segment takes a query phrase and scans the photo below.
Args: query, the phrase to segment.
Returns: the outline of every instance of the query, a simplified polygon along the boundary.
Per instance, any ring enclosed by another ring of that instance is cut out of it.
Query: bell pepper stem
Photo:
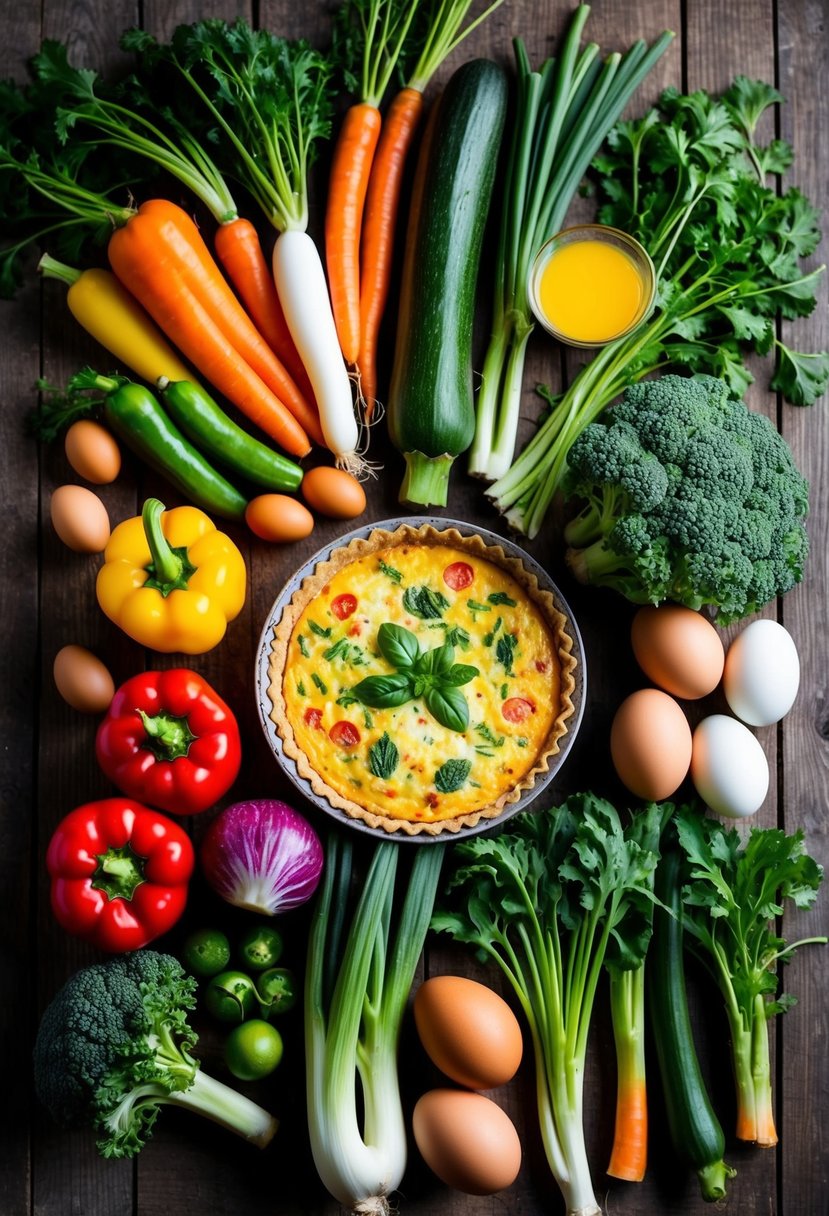
[[[152,717],[139,708],[138,712],[148,738],[146,746],[160,759],[170,761],[187,755],[190,745],[196,737],[189,728],[187,717],[177,717],[168,713],[160,713]]]
[[[92,887],[105,893],[110,900],[115,899],[131,900],[137,887],[145,881],[144,866],[145,859],[134,852],[129,843],[120,847],[110,847],[107,852],[96,856],[98,864],[92,880]]]
[[[183,569],[182,559],[172,548],[163,533],[161,526],[161,516],[166,507],[158,499],[150,498],[144,504],[142,511],[142,521],[152,560],[153,577],[162,590],[179,582]]]

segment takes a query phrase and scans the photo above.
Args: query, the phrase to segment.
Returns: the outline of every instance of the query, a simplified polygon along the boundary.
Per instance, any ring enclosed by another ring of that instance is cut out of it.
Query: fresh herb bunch
[[[775,317],[792,320],[809,314],[815,306],[815,287],[823,267],[804,273],[799,264],[819,243],[818,212],[796,187],[778,195],[774,179],[792,164],[793,150],[780,139],[761,145],[755,137],[759,120],[768,108],[783,99],[767,84],[739,77],[719,101],[702,91],[685,96],[669,88],[658,106],[639,120],[619,122],[609,136],[607,149],[593,161],[602,203],[597,218],[635,236],[650,253],[657,270],[657,306],[651,320],[628,336],[609,343],[580,371],[563,395],[550,399],[551,412],[510,470],[487,491],[516,528],[534,537],[564,476],[568,453],[577,436],[629,385],[658,370],[680,367],[722,378],[737,395],[742,395],[753,378],[742,357],[745,349],[777,354],[777,368],[770,385],[795,405],[810,405],[826,390],[829,379],[829,353],[804,354],[790,349],[775,334]]]
[[[430,650],[421,651],[417,637],[404,627],[385,623],[379,627],[377,642],[381,654],[396,671],[392,674],[366,677],[351,689],[351,695],[370,708],[390,708],[400,706],[413,699],[422,697],[427,709],[443,727],[462,733],[469,723],[469,709],[460,688],[480,674],[475,666],[454,663],[454,646],[448,642]]]
[[[692,807],[681,807],[675,818],[679,841],[686,858],[687,883],[683,886],[684,925],[690,945],[712,974],[725,1000],[737,1093],[737,1137],[769,1147],[777,1143],[773,1112],[768,1032],[768,1020],[797,1003],[793,996],[778,992],[777,961],[789,961],[795,948],[808,943],[826,943],[826,937],[813,937],[787,944],[775,929],[775,919],[782,916],[786,899],[803,909],[813,906],[823,875],[823,868],[805,852],[803,831],[787,835],[779,829],[753,828],[744,842],[737,831],[701,814]]]
[[[658,839],[662,813],[654,803],[639,813],[626,831],[614,806],[592,794],[582,794],[545,813],[516,815],[499,837],[481,836],[463,841],[452,850],[457,865],[431,926],[477,948],[481,956],[498,964],[512,986],[529,1023],[535,1051],[540,1125],[548,1162],[566,1200],[568,1212],[594,1216],[601,1211],[594,1196],[584,1141],[582,1091],[586,1050],[593,1004],[603,965],[635,969],[643,959],[651,932],[653,876],[659,855],[646,842]]]

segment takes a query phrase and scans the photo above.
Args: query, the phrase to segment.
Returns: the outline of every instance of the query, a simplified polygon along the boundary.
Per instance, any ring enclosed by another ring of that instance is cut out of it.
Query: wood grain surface
[[[24,429],[39,374],[59,384],[87,361],[106,370],[110,362],[67,313],[62,285],[36,282],[33,254],[18,298],[0,305],[3,351],[0,363],[0,455],[4,491],[2,701],[2,816],[0,820],[0,1037],[5,1061],[5,1099],[0,1105],[0,1216],[334,1216],[339,1210],[316,1179],[305,1130],[301,1016],[287,1015],[285,1061],[272,1078],[247,1090],[282,1119],[278,1139],[261,1154],[193,1116],[165,1109],[149,1146],[135,1162],[103,1162],[88,1130],[58,1128],[31,1094],[31,1048],[41,1011],[70,973],[97,959],[94,951],[56,926],[50,911],[44,853],[53,828],[72,807],[111,792],[94,759],[95,720],[74,713],[56,696],[51,673],[54,654],[67,642],[81,643],[102,656],[118,684],[143,667],[178,665],[180,660],[144,652],[107,621],[95,605],[94,582],[100,559],[69,553],[49,526],[49,495],[62,482],[76,480],[59,444],[40,448]],[[776,132],[795,144],[796,160],[788,179],[819,204],[829,201],[829,0],[595,0],[587,32],[607,51],[673,28],[677,40],[630,105],[637,114],[668,84],[719,91],[738,73],[767,79],[785,94]],[[726,1022],[717,995],[692,967],[690,981],[700,1055],[728,1139],[726,1158],[737,1170],[726,1207],[740,1216],[821,1216],[829,1210],[829,951],[815,947],[797,954],[784,979],[800,1003],[772,1026],[779,1147],[766,1151],[736,1144]],[[757,732],[772,767],[771,791],[757,822],[806,831],[809,852],[829,862],[829,688],[827,684],[829,491],[827,403],[797,411],[767,391],[769,368],[758,360],[748,402],[775,419],[812,486],[811,553],[805,582],[765,613],[787,625],[801,653],[802,682],[797,704],[781,725]],[[67,41],[73,63],[115,70],[129,65],[117,46],[120,30],[138,24],[163,38],[179,23],[204,16],[243,17],[283,34],[328,43],[328,0],[25,0],[0,7],[5,73],[23,79],[26,60],[47,36]],[[557,798],[588,786],[624,805],[627,797],[610,770],[607,739],[612,714],[622,697],[644,683],[627,644],[632,608],[613,594],[577,588],[566,573],[554,514],[529,550],[546,566],[569,600],[583,633],[589,668],[588,702],[582,732],[554,789]],[[245,757],[232,797],[296,796],[274,761],[259,727],[253,689],[254,654],[261,625],[283,582],[318,548],[347,528],[321,519],[308,541],[281,549],[255,541],[242,528],[228,527],[248,562],[250,589],[245,608],[218,649],[187,662],[211,680],[233,705],[242,723]],[[611,1216],[696,1216],[704,1210],[697,1183],[672,1156],[658,1084],[652,1085],[650,1165],[645,1183],[625,1185],[603,1174],[612,1138],[615,1074],[606,992],[599,993],[585,1091],[589,1152],[597,1195]],[[537,1216],[564,1211],[544,1158],[537,1125],[530,1055],[513,1081],[493,1095],[515,1122],[524,1148],[524,1164],[515,1185],[491,1198],[473,1198],[442,1187],[413,1151],[398,1203],[402,1216]],[[507,0],[444,68],[428,92],[429,101],[463,57],[486,56],[510,65],[510,38],[523,37],[535,62],[550,53],[572,7],[563,0]],[[540,337],[530,345],[520,437],[531,435],[538,412],[535,382],[558,384],[576,365]],[[148,491],[174,505],[173,492],[129,458],[119,482],[100,490],[113,524],[134,513]],[[369,489],[367,520],[395,517],[402,466],[380,429],[373,441],[386,466]],[[175,950],[187,930],[212,922],[236,929],[246,918],[223,905],[197,879],[184,921],[161,945]],[[440,1078],[423,1054],[407,1017],[401,1044],[401,1075],[406,1109]],[[461,949],[429,940],[420,975],[454,972],[478,978],[504,993],[500,978]],[[459,467],[445,513],[506,534],[506,527]],[[826,280],[814,315],[796,324],[800,349],[829,347]],[[827,932],[829,893],[823,892],[814,910],[784,920],[788,936]],[[286,962],[302,971],[307,914],[285,917]],[[205,1069],[223,1076],[217,1032],[198,1015]],[[313,176],[312,229],[318,237],[328,163],[324,152]],[[381,385],[386,382],[395,322],[393,306],[382,337]],[[488,291],[482,284],[479,339],[485,334]],[[197,841],[205,824],[189,823]],[[582,199],[572,214],[590,213]],[[813,263],[826,260],[826,240]]]

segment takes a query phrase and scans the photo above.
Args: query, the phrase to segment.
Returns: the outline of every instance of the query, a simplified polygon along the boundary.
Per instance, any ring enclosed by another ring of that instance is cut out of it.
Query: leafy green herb
[[[316,672],[313,672],[311,677],[314,683],[322,695],[327,695],[328,689],[326,684],[322,680]]]
[[[549,1164],[559,1183],[569,1212],[597,1212],[586,1156],[582,1118],[582,1082],[593,1003],[603,966],[608,957],[619,957],[629,968],[639,965],[647,943],[640,930],[652,904],[652,880],[657,854],[641,847],[624,828],[613,805],[587,793],[545,813],[516,815],[499,836],[483,835],[459,842],[452,850],[455,867],[443,900],[432,919],[432,928],[466,944],[501,967],[525,1012],[536,1049],[537,1094],[542,1135]],[[654,804],[638,815],[659,815]]]
[[[505,736],[502,735],[496,738],[488,724],[482,721],[476,724],[474,728],[481,738],[490,746],[495,748],[499,748],[503,746],[505,741]]]
[[[378,648],[383,657],[394,667],[400,670],[412,668],[417,662],[420,656],[420,646],[416,636],[410,631],[401,626],[388,623],[382,623],[379,628],[377,638]]]
[[[483,644],[488,647],[491,647],[496,636],[502,624],[502,617],[497,617],[492,629],[483,636]]]
[[[359,702],[359,698],[354,695],[350,690],[342,690],[336,700],[336,704],[342,707],[348,707]]]
[[[504,592],[500,591],[487,595],[488,602],[494,605],[502,605],[508,607],[517,607],[517,602]]]
[[[348,640],[344,638],[340,638],[337,642],[323,652],[323,659],[327,661],[332,661],[337,658],[347,655],[350,647]]]
[[[364,725],[366,730],[370,730],[373,728],[374,724],[373,718],[368,709],[364,709],[363,713],[363,717]]]
[[[403,594],[403,608],[412,615],[422,619],[438,619],[449,606],[449,600],[440,592],[436,592],[424,585],[407,588]]]
[[[796,1003],[794,997],[778,991],[777,962],[789,960],[795,948],[807,943],[826,943],[826,937],[812,937],[788,944],[776,931],[775,920],[783,915],[786,899],[802,910],[813,906],[823,875],[822,868],[805,852],[803,831],[788,835],[778,829],[752,828],[745,842],[736,831],[686,806],[677,811],[675,819],[679,840],[687,860],[688,883],[683,886],[684,922],[692,947],[715,977],[725,1001],[737,1093],[739,1126],[746,1129],[744,1138],[764,1144],[775,1143],[767,1022]]]
[[[496,649],[496,656],[497,660],[504,668],[507,675],[513,675],[513,665],[515,653],[517,646],[517,638],[514,634],[504,633],[498,638]]]
[[[509,689],[507,684],[503,683],[500,688],[500,696],[502,700],[505,700],[508,696]]]
[[[449,794],[457,791],[467,782],[471,768],[471,761],[464,759],[451,759],[442,764],[435,773],[434,783],[438,791],[445,794]]]
[[[304,635],[300,634],[298,637],[298,646],[303,657],[309,657],[309,652],[306,639]]]
[[[464,650],[468,649],[470,645],[470,636],[468,632],[458,625],[454,625],[448,631],[446,635],[446,642],[456,647],[459,647]]]
[[[458,732],[462,732],[466,729],[469,719],[469,712],[465,697],[458,687],[436,686],[426,690],[424,694],[424,701],[429,711],[438,722],[448,729]]]
[[[494,753],[489,747],[481,745],[476,745],[475,748],[476,753],[486,757],[491,758],[494,756]]]
[[[414,697],[414,683],[412,678],[407,672],[399,672],[395,674],[371,676],[360,681],[351,691],[359,702],[372,708],[393,708],[403,705]]]
[[[388,734],[386,731],[369,749],[368,757],[370,772],[381,780],[388,780],[394,772],[399,762],[399,750]]]
[[[301,680],[297,682],[297,692],[300,697],[304,697],[307,695],[304,683]]]
[[[357,788],[361,788],[363,783],[359,779],[349,776],[349,782]]]
[[[310,630],[317,636],[323,638],[329,638],[332,631],[331,627],[324,628],[312,620],[309,619],[308,624]]]
[[[384,560],[380,559],[379,562],[379,568],[384,575],[394,582],[398,584],[402,583],[402,573],[395,568],[387,564]]]
[[[467,606],[472,613],[487,612],[491,611],[491,606],[487,604],[482,604],[475,600],[469,599],[467,602]]]

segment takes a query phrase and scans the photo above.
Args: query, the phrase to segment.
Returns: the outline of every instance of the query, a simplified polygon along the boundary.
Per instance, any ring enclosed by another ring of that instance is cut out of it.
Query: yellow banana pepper
[[[167,511],[158,499],[149,499],[144,504],[142,515],[122,522],[114,529],[104,552],[105,561],[97,576],[96,591],[101,610],[132,639],[156,651],[201,654],[213,648],[224,636],[228,622],[237,616],[245,602],[246,572],[243,556],[229,537],[218,531],[207,515],[196,507],[184,506]]]
[[[69,284],[67,302],[71,312],[80,325],[122,364],[152,385],[163,375],[173,382],[192,379],[192,373],[175,352],[150,317],[110,270],[99,268],[77,271],[44,253],[38,265],[39,272],[47,278],[54,278]]]

